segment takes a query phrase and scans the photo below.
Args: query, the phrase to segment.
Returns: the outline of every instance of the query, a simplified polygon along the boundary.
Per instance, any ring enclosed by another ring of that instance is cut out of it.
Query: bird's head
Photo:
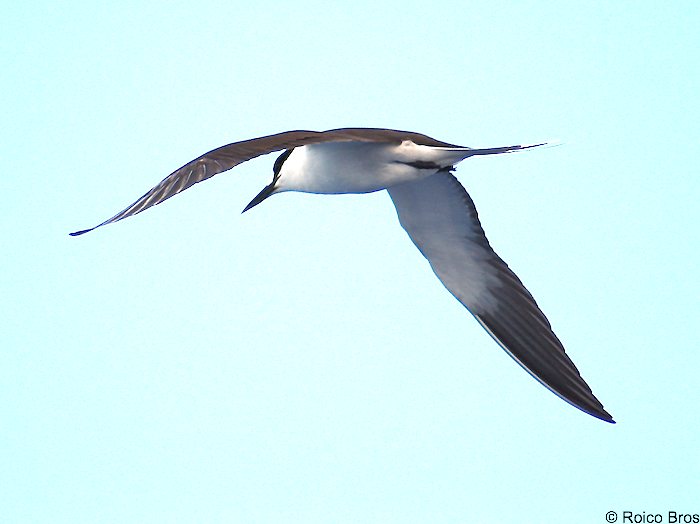
[[[282,166],[287,158],[291,155],[293,149],[288,149],[283,152],[276,160],[273,167],[273,181],[268,185],[253,198],[250,203],[246,206],[242,212],[243,213],[258,205],[267,198],[279,190],[278,182],[281,174]]]

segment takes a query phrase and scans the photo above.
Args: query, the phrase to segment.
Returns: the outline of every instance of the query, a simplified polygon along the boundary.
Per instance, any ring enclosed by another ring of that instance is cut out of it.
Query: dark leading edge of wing
[[[139,213],[170,198],[195,184],[234,167],[246,161],[272,152],[315,143],[338,141],[394,142],[410,140],[418,144],[440,147],[457,147],[452,144],[446,143],[418,133],[395,130],[368,128],[345,128],[320,132],[299,130],[281,133],[233,143],[213,150],[186,164],[169,175],[130,206],[95,227],[70,233],[71,236],[81,235],[104,225],[115,222]]]
[[[594,395],[552,330],[549,322],[521,281],[491,248],[480,224],[474,204],[463,186],[450,173],[439,173],[430,177],[390,188],[389,193],[395,205],[402,225],[416,245],[428,260],[436,274],[447,288],[473,315],[502,348],[536,379],[561,398],[583,411],[602,420],[613,423],[612,417]]]

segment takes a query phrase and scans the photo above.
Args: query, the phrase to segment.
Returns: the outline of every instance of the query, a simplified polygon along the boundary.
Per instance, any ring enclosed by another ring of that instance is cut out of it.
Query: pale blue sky
[[[0,512],[4,523],[172,522],[548,522],[603,523],[607,511],[700,512],[698,300],[700,93],[700,6],[695,2],[444,2],[439,5],[358,1],[344,7],[322,2],[120,2],[27,3],[3,6],[0,37],[2,194],[0,405]],[[469,146],[495,146],[557,138],[562,147],[463,162],[458,168],[492,244],[534,294],[580,371],[619,424],[607,425],[565,404],[522,371],[443,288],[400,227],[387,194],[323,197],[294,194],[278,195],[242,217],[239,210],[270,180],[273,157],[253,160],[134,218],[75,239],[66,233],[95,225],[134,200],[175,168],[210,149],[237,140],[297,128],[319,130],[345,126],[377,126],[412,130]]]

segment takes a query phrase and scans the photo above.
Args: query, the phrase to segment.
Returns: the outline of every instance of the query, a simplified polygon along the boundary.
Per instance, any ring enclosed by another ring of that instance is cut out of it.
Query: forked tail
[[[506,146],[502,147],[472,149],[469,156],[486,155],[517,152],[538,147],[554,147],[562,144],[560,142],[555,140],[540,143],[523,145]]]

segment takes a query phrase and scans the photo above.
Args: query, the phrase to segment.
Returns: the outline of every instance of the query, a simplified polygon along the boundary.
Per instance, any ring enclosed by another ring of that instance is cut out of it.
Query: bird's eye
[[[273,174],[276,175],[280,172],[282,165],[291,154],[294,149],[288,149],[283,152],[275,161],[273,168]]]

